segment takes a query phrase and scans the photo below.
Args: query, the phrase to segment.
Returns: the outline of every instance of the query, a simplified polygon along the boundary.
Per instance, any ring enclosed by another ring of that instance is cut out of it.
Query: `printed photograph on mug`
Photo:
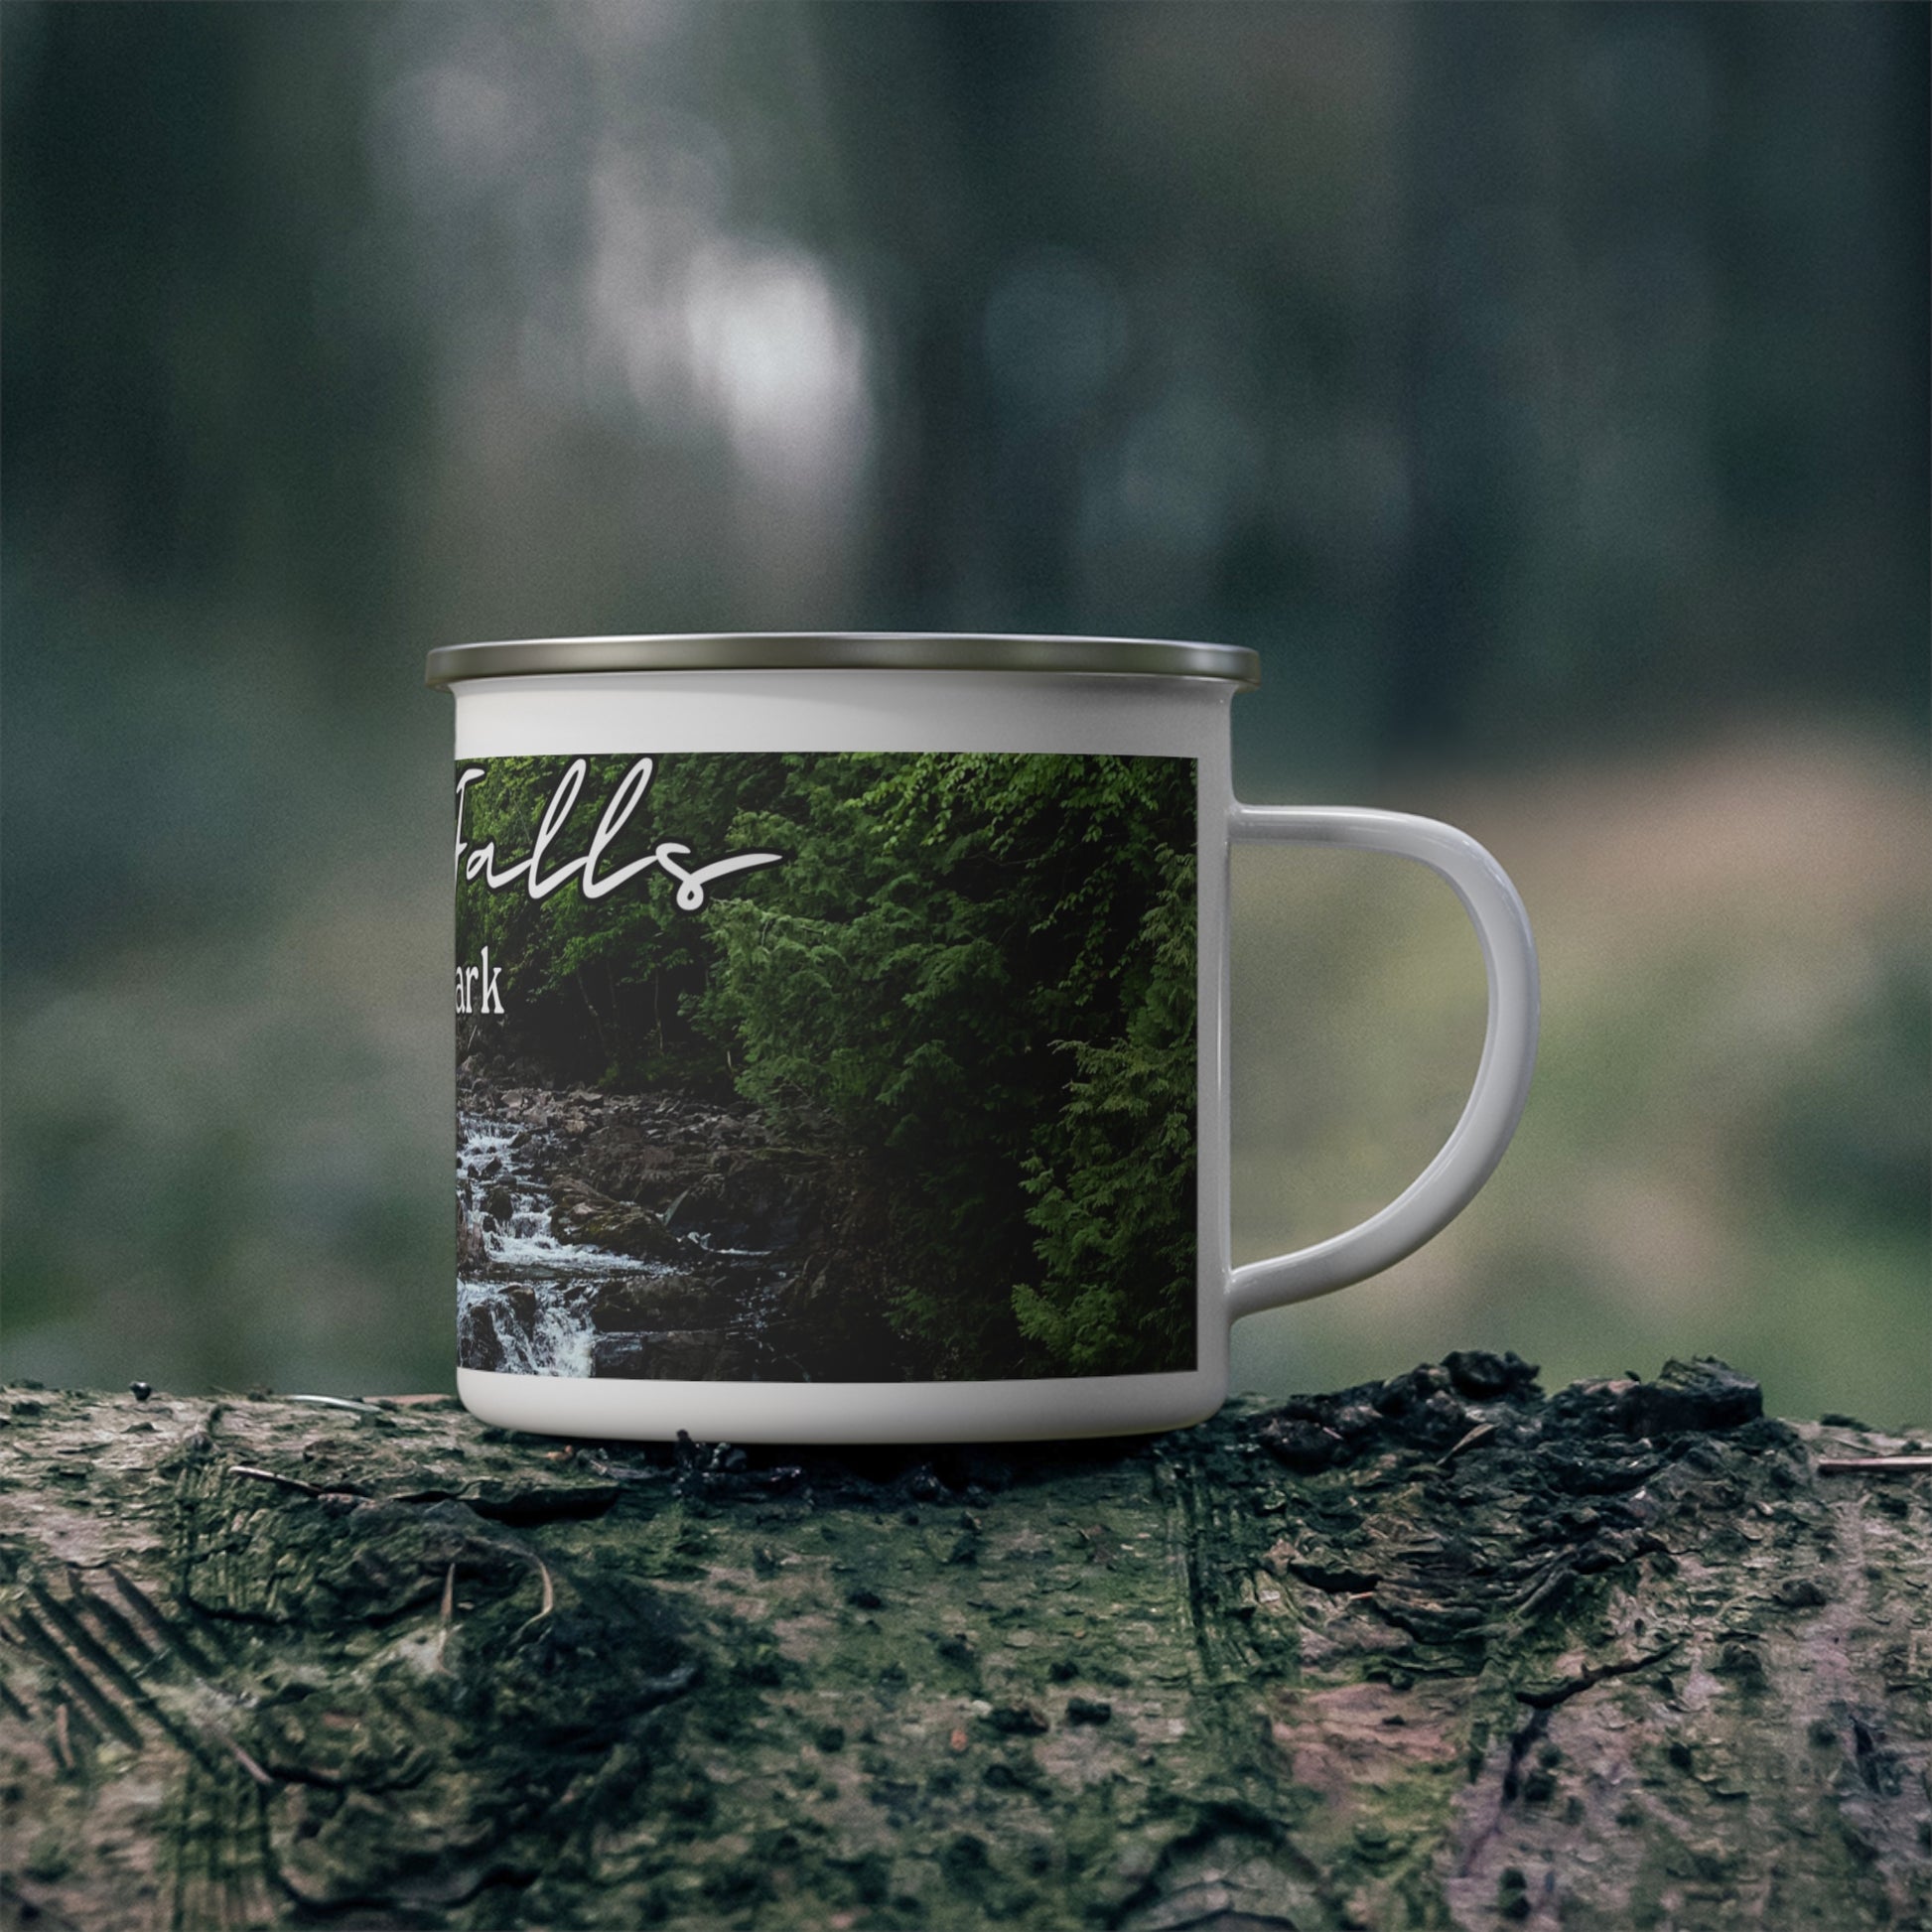
[[[696,754],[677,757],[502,758],[457,767],[458,1355],[464,1369],[547,1375],[810,1382],[970,1380],[1192,1370],[1195,1356],[1196,771],[1188,759],[977,754]]]

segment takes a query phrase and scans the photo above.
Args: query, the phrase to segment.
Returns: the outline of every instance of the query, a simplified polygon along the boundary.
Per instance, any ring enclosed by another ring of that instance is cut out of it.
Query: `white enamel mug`
[[[1522,901],[1494,858],[1463,833],[1426,818],[1366,809],[1250,807],[1230,792],[1229,706],[1260,670],[1246,649],[1131,640],[880,634],[564,638],[434,650],[427,679],[455,695],[460,1392],[483,1421],[562,1437],[824,1444],[1050,1439],[1165,1430],[1208,1418],[1226,1398],[1232,1320],[1351,1285],[1414,1252],[1467,1205],[1501,1159],[1527,1098],[1538,1029],[1537,957]],[[1449,882],[1476,928],[1488,979],[1488,1027],[1471,1093],[1449,1142],[1403,1193],[1355,1228],[1291,1254],[1232,1268],[1229,1205],[1228,853],[1236,840],[1341,846],[1417,860]]]

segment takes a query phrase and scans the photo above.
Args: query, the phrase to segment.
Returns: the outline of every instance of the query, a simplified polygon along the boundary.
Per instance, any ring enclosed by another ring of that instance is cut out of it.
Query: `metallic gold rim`
[[[587,637],[474,643],[439,647],[428,653],[425,682],[440,689],[467,680],[501,677],[709,670],[906,669],[1207,678],[1252,688],[1259,684],[1260,658],[1248,648],[1196,643],[1110,638],[917,633],[774,633]]]

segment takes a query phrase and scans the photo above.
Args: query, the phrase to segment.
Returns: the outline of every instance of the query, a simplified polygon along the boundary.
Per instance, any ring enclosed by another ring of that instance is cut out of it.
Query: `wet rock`
[[[469,1213],[459,1213],[457,1233],[457,1265],[460,1273],[477,1271],[487,1263],[488,1255],[483,1225],[479,1218]]]
[[[713,1246],[770,1251],[794,1242],[801,1231],[804,1190],[798,1176],[788,1174],[774,1165],[742,1158],[697,1174],[678,1204],[675,1215],[680,1225],[701,1235]]]
[[[688,1253],[686,1242],[665,1224],[657,1211],[639,1204],[616,1200],[580,1183],[565,1179],[553,1181],[552,1229],[560,1241],[592,1246],[636,1258],[670,1262]]]
[[[594,1371],[597,1375],[677,1380],[713,1380],[742,1377],[747,1373],[742,1350],[726,1332],[715,1328],[691,1328],[600,1335],[594,1351]]]
[[[738,1310],[739,1298],[728,1279],[708,1273],[680,1273],[676,1275],[617,1276],[602,1284],[595,1311],[599,1329],[615,1334],[636,1334],[727,1325]]]

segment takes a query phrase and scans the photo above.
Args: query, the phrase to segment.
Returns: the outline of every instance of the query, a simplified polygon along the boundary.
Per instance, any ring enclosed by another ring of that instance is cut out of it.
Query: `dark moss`
[[[1832,1600],[1829,1592],[1813,1578],[1798,1578],[1786,1581],[1777,1587],[1772,1597],[1782,1608],[1793,1609],[1820,1607]]]
[[[1733,1429],[1760,1419],[1763,1412],[1760,1384],[1714,1358],[1700,1357],[1690,1363],[1669,1360],[1655,1381],[1641,1383],[1619,1395],[1615,1405],[1616,1422],[1632,1436],[1650,1437],[1686,1431],[1710,1432]]]
[[[1262,1440],[1271,1452],[1291,1468],[1311,1471],[1328,1467],[1341,1458],[1347,1447],[1337,1432],[1310,1418],[1285,1416],[1263,1426]]]
[[[1730,1678],[1748,1686],[1754,1686],[1764,1681],[1765,1669],[1761,1653],[1754,1642],[1733,1638],[1723,1643],[1713,1667],[1717,1674]]]
[[[1533,1396],[1536,1392],[1536,1379],[1540,1371],[1536,1365],[1525,1362],[1511,1350],[1499,1355],[1481,1349],[1449,1352],[1443,1363],[1456,1392],[1469,1399],[1481,1401]]]
[[[1046,1718],[1034,1706],[1023,1704],[997,1706],[991,1713],[987,1722],[996,1732],[1005,1735],[1043,1735],[1049,1727]]]
[[[1495,1903],[1578,1925],[1674,1922],[1652,1906],[1679,1884],[1739,1887],[1756,1844],[1801,1815],[1786,1757],[1796,1731],[1802,1792],[1836,1792],[1874,1854],[1863,1862],[1835,1830],[1777,1837],[1794,1885],[1835,1883],[1852,1902],[1833,1926],[1873,1924],[1880,1881],[1917,1884],[1907,1724],[1889,1687],[1922,1676],[1904,1641],[1905,1582],[1888,1570],[1882,1687],[1853,1658],[1863,1742],[1850,1706],[1791,1703],[1791,1655],[1822,1637],[1804,1582],[1858,1594],[1857,1565],[1820,1541],[1828,1509],[1852,1522],[1865,1495],[1817,1485],[1768,1424],[1633,1438],[1620,1416],[1631,1382],[1492,1397],[1466,1362],[1213,1423],[1156,1443],[1002,1450],[997,1472],[960,1453],[620,1447],[568,1456],[447,1417],[409,1432],[411,1503],[318,1497],[228,1475],[237,1461],[377,1488],[359,1418],[329,1426],[329,1454],[296,1458],[323,1430],[306,1417],[285,1455],[231,1439],[261,1422],[240,1412],[172,1462],[166,1509],[179,1515],[180,1617],[215,1683],[241,1655],[273,1663],[272,1693],[233,1707],[237,1740],[276,1778],[275,1847],[311,1863],[316,1920],[497,1928],[535,1924],[915,1927],[1144,1925],[1194,1901],[1201,1871],[1224,1873],[1229,1924],[1299,1913],[1267,1890],[1315,1870],[1371,1922],[1447,1922],[1438,1884],[1450,1818],[1494,1815],[1495,1796],[1433,1775],[1445,1759],[1515,1797],[1492,1851],[1534,1874]],[[1600,1760],[1611,1713],[1620,1750],[1649,1776],[1612,1794],[1628,1895],[1605,1917],[1611,1863],[1564,1865],[1605,1787],[1561,1767]],[[1328,1688],[1349,1693],[1348,1748],[1381,1760],[1344,1808],[1294,1781]],[[1757,1656],[1768,1691],[1701,1706],[1695,1750],[1671,1688],[1734,1649]],[[1268,1438],[1294,1422],[1324,1433],[1323,1467],[1296,1470]],[[1077,1752],[1035,1747],[1050,1705],[1069,1728],[1121,1711]],[[964,1499],[977,1511],[978,1565],[945,1564]],[[530,1498],[522,1521],[484,1519],[455,1492]],[[617,1490],[595,1522],[570,1513],[573,1483]],[[1692,1869],[1696,1846],[1746,1859],[1728,1880]],[[1490,1433],[1464,1450],[1435,1449],[1449,1416]],[[1664,1540],[1685,1552],[1681,1582],[1662,1576]],[[1537,1722],[1561,1708],[1566,1761]],[[1892,1536],[1859,1554],[1883,1571]],[[1205,1798],[1252,1789],[1248,1810]],[[439,1604],[457,1566],[449,1630]]]

